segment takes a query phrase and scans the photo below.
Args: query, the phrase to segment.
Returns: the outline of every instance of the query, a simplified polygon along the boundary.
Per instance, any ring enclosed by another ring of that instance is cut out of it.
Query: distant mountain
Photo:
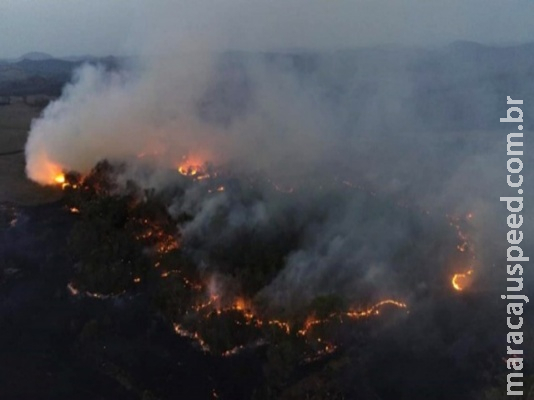
[[[21,69],[27,74],[31,76],[34,75],[47,78],[54,77],[58,77],[62,79],[69,78],[74,68],[80,65],[80,63],[76,63],[53,58],[52,59],[34,60],[25,59],[11,65],[12,67]]]
[[[18,59],[18,61],[28,60],[33,61],[40,61],[47,60],[55,58],[49,54],[42,52],[30,52],[25,54]]]
[[[25,55],[18,59],[3,63],[0,60],[0,96],[20,96],[36,94],[45,94],[52,97],[59,96],[64,85],[71,79],[73,71],[84,63],[99,64],[110,70],[120,68],[121,60],[113,57],[100,58],[90,57],[91,56],[76,58],[78,61],[70,61],[63,59],[55,58],[43,53],[32,52]]]
[[[61,57],[57,58],[60,59],[64,61],[73,62],[92,62],[97,61],[101,58],[90,55],[82,55],[80,56],[71,56]]]
[[[447,46],[449,49],[465,51],[475,51],[483,49],[491,48],[491,46],[487,46],[476,42],[471,41],[459,40],[451,43]]]

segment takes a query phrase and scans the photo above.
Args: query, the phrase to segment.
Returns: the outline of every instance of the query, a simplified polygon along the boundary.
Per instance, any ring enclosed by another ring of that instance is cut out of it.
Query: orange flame
[[[178,168],[178,172],[185,176],[193,176],[197,175],[198,171],[200,167],[196,165],[180,165]]]
[[[202,171],[202,167],[205,163],[200,157],[196,156],[187,156],[189,157],[184,157],[177,167],[178,172],[185,176],[196,176]]]
[[[345,315],[350,318],[356,318],[367,317],[373,315],[378,315],[380,312],[380,308],[385,305],[392,305],[398,308],[407,308],[407,305],[404,303],[396,300],[386,299],[372,306],[365,310],[359,311],[350,311]]]
[[[174,325],[174,329],[175,331],[179,336],[191,339],[196,342],[203,352],[210,352],[210,348],[208,345],[201,337],[197,332],[190,332],[187,330],[183,329],[181,325],[176,323]]]
[[[56,175],[53,180],[56,185],[61,186],[62,189],[64,189],[70,186],[70,185],[66,180],[66,178],[64,174],[62,173],[60,173]],[[76,188],[76,185],[74,185],[73,188]]]
[[[63,173],[65,169],[64,166],[52,160],[47,152],[41,151],[38,153],[34,154],[26,160],[26,173],[31,180],[43,185],[60,185],[65,183],[65,177]]]
[[[473,272],[475,272],[471,269],[464,273],[458,273],[454,274],[451,280],[451,283],[453,287],[456,291],[462,291],[469,287],[471,285],[472,281]]]
[[[211,177],[207,170],[207,162],[211,157],[206,153],[184,156],[181,161],[176,164],[176,168],[180,174],[190,177],[194,178],[194,180],[200,180],[207,179]]]
[[[474,214],[472,212],[468,212],[463,219],[460,217],[447,216],[449,220],[449,223],[456,231],[459,243],[456,247],[459,253],[463,253],[463,257],[467,257],[475,261],[477,259],[474,245],[468,234],[464,229],[464,224],[474,218]],[[474,270],[472,266],[464,272],[454,274],[451,279],[451,284],[454,290],[459,291],[463,291],[469,287],[470,287],[473,281]]]
[[[380,309],[384,306],[389,305],[406,310],[408,306],[404,303],[396,300],[386,299],[375,304],[366,309],[362,309],[359,311],[349,311],[332,313],[324,319],[317,319],[313,315],[308,317],[301,328],[295,331],[299,336],[305,337],[306,341],[312,341],[317,345],[322,346],[308,361],[320,358],[335,351],[337,346],[322,339],[310,335],[315,326],[338,320],[342,323],[344,318],[355,319],[365,318],[380,314]],[[254,313],[252,304],[247,299],[240,297],[236,298],[232,304],[225,308],[218,307],[219,300],[217,295],[211,295],[208,301],[192,307],[192,311],[199,313],[206,318],[213,315],[220,315],[227,312],[234,311],[238,311],[246,320],[244,324],[254,326],[258,328],[265,326],[272,326],[277,328],[287,335],[291,334],[292,328],[289,322],[273,319],[264,318]],[[196,342],[203,351],[207,352],[211,352],[210,347],[198,332],[183,328],[179,323],[174,324],[175,332],[180,336],[189,338]],[[226,357],[232,356],[251,346],[249,343],[248,345],[240,345],[222,352],[219,355]],[[259,339],[253,346],[260,345],[264,343],[263,339]]]
[[[65,175],[61,173],[61,174],[56,175],[54,178],[54,182],[58,184],[64,184],[65,182]]]
[[[341,314],[335,313],[332,314],[325,319],[316,319],[312,316],[307,319],[302,329],[301,328],[298,332],[299,335],[303,336],[307,335],[312,328],[317,325],[323,324],[330,321],[334,318],[338,318],[344,317],[355,320],[357,319],[370,317],[374,315],[379,315],[382,307],[386,305],[391,305],[403,309],[407,309],[407,304],[400,301],[390,299],[386,299],[379,302],[373,305],[366,309],[358,310],[353,310],[342,313]]]
[[[234,304],[234,309],[240,311],[244,311],[247,309],[247,305],[245,299],[243,298],[237,298]]]

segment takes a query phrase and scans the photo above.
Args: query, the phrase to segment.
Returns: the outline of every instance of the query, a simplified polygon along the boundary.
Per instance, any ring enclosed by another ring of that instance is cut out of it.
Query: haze
[[[534,2],[524,0],[426,1],[411,0],[397,1],[376,0],[334,1],[308,0],[269,1],[247,0],[203,1],[188,1],[99,0],[88,2],[80,0],[67,1],[53,0],[5,0],[0,3],[0,58],[13,58],[30,51],[44,51],[56,56],[91,54],[95,55],[124,54],[136,54],[143,51],[170,51],[161,44],[161,31],[166,33],[176,50],[214,49],[218,50],[237,49],[249,50],[342,48],[388,44],[415,45],[440,45],[457,40],[468,40],[488,44],[501,44],[534,41],[534,29],[531,23],[534,16]],[[150,38],[157,38],[157,43]]]

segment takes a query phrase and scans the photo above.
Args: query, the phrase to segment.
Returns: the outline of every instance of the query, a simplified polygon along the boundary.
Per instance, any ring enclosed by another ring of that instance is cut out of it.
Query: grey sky
[[[86,54],[105,55],[167,50],[207,48],[225,49],[320,48],[334,48],[391,43],[414,45],[442,44],[456,40],[471,40],[484,43],[504,43],[534,41],[534,2],[525,0],[273,0],[86,0],[0,0],[0,58],[15,57],[29,51],[44,51],[59,56]]]

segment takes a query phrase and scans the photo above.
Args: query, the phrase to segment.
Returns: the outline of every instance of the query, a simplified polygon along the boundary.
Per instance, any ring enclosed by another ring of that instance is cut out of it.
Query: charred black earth
[[[405,307],[391,303],[353,311],[338,295],[322,296],[298,311],[277,310],[254,299],[275,272],[260,262],[261,272],[223,270],[242,300],[236,302],[217,297],[201,302],[207,287],[206,278],[176,231],[176,225],[192,216],[170,217],[164,198],[131,185],[119,194],[114,185],[113,168],[103,163],[84,179],[74,174],[67,176],[64,199],[56,203],[34,207],[1,206],[0,283],[0,392],[8,399],[358,399],[497,399],[507,370],[502,358],[506,326],[495,326],[495,314],[505,315],[493,292],[475,291],[458,295],[445,288],[418,292]],[[271,249],[250,245],[262,260],[266,250],[277,264],[291,250],[274,241]],[[228,258],[227,249],[219,249],[212,257]],[[288,244],[297,232],[289,232],[282,242]]]

